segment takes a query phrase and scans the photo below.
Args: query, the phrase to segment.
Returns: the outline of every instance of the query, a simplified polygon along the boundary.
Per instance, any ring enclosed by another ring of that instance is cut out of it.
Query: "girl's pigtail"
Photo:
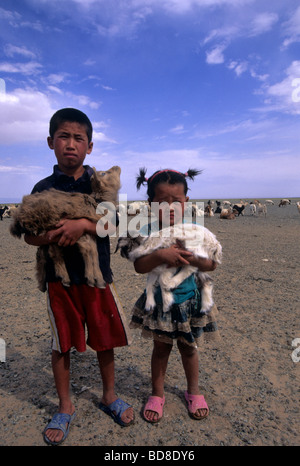
[[[145,175],[146,175],[146,170],[144,167],[139,169],[139,175],[137,175],[136,180],[136,184],[137,190],[139,190],[141,186],[141,185],[145,184],[148,180]]]
[[[191,179],[192,180],[194,180],[194,177],[202,173],[203,170],[191,169],[189,169],[185,174],[185,176]]]

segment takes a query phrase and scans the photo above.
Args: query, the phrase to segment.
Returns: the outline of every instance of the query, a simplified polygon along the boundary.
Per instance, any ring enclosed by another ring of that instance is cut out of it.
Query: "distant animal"
[[[92,194],[70,193],[52,189],[24,196],[21,204],[13,214],[13,221],[10,228],[10,233],[19,238],[24,234],[39,236],[44,234],[48,231],[56,228],[56,224],[62,219],[71,219],[86,218],[94,222],[99,221],[103,214],[97,214],[96,210],[99,202],[107,201],[116,204],[118,191],[120,187],[120,167],[115,166],[106,171],[94,171],[91,180]],[[39,290],[45,291],[45,267],[47,253],[52,258],[56,274],[65,286],[70,286],[70,281],[63,257],[63,248],[54,243],[47,246],[38,247],[36,268]],[[84,234],[76,243],[85,263],[85,275],[88,286],[105,287],[105,283],[100,269],[95,236]]]
[[[299,214],[300,212],[300,202],[297,202],[297,207]]]
[[[8,206],[4,206],[3,208],[0,208],[0,218],[2,222],[3,219],[3,215],[6,210],[8,210]]]
[[[251,204],[250,207],[250,213],[251,215],[255,215],[256,211],[256,204]]]
[[[280,204],[279,202],[279,207],[282,206],[290,205],[291,204],[291,200],[287,199],[281,199]]]
[[[243,216],[243,212],[245,208],[245,205],[244,204],[240,205],[242,204],[235,204],[233,207],[233,213],[236,213],[237,215],[238,216],[242,214]]]
[[[223,208],[221,211],[220,215],[220,219],[235,219],[236,217],[235,213],[233,213],[233,211],[231,207],[230,207],[226,209]]]
[[[272,199],[267,199],[265,202],[265,204],[269,204],[274,205],[274,201],[270,200]]]
[[[266,218],[267,212],[267,208],[266,204],[259,204],[257,207],[258,216],[259,215],[264,215]]]
[[[208,258],[220,263],[222,255],[222,248],[215,235],[206,228],[196,224],[177,224],[171,227],[165,228],[145,238],[140,237],[136,238],[120,238],[118,242],[117,249],[121,248],[121,255],[127,258],[133,262],[140,257],[149,254],[157,249],[169,247],[177,241],[186,249],[193,252],[196,256]],[[168,310],[173,302],[173,296],[171,290],[175,288],[184,280],[194,272],[197,280],[202,286],[202,312],[208,312],[213,304],[212,291],[212,281],[208,274],[202,273],[195,267],[190,265],[180,267],[179,271],[174,267],[168,267],[165,263],[155,268],[148,274],[147,279],[146,291],[147,295],[145,307],[147,311],[154,308],[155,304],[154,292],[156,281],[160,285],[162,294],[164,313]]]

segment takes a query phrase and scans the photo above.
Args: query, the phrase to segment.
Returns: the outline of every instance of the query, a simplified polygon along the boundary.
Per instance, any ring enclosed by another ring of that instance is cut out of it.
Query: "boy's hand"
[[[58,245],[63,247],[70,246],[74,245],[78,240],[81,236],[87,232],[87,220],[83,218],[81,219],[75,219],[77,220],[69,219],[62,219],[56,226],[57,228],[48,232],[47,235],[50,242],[57,242]]]

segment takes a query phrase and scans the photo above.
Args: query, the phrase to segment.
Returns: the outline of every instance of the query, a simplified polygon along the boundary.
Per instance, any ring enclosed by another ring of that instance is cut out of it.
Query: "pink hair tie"
[[[184,176],[187,177],[188,176],[188,172],[184,173]]]

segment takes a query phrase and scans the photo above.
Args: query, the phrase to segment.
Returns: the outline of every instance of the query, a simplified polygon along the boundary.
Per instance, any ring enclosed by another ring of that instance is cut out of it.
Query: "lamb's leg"
[[[66,268],[61,248],[55,244],[50,244],[48,249],[49,255],[52,259],[54,264],[55,273],[57,277],[61,279],[62,284],[65,286],[70,286],[70,278]]]
[[[170,290],[176,288],[187,278],[194,272],[198,269],[197,268],[190,266],[185,266],[175,275],[172,274],[175,272],[168,272],[171,271],[175,269],[166,269],[169,271],[163,273],[161,276],[161,282],[163,286],[166,290]]]
[[[85,266],[85,276],[88,285],[93,287],[96,286],[100,288],[105,288],[106,284],[103,278],[99,265],[97,245],[95,239],[88,235],[83,235],[77,242],[78,247],[83,258]]]
[[[171,291],[164,289],[161,287],[162,296],[163,304],[163,311],[166,312],[167,312],[174,301],[173,295]]]
[[[147,279],[146,290],[146,294],[147,298],[146,299],[145,308],[146,310],[150,310],[154,308],[156,304],[155,302],[154,293],[155,283],[157,279],[157,274],[153,271],[148,274]]]
[[[213,285],[211,280],[209,280],[204,283],[202,288],[201,291],[201,312],[207,313],[212,307],[214,303],[212,291]]]

